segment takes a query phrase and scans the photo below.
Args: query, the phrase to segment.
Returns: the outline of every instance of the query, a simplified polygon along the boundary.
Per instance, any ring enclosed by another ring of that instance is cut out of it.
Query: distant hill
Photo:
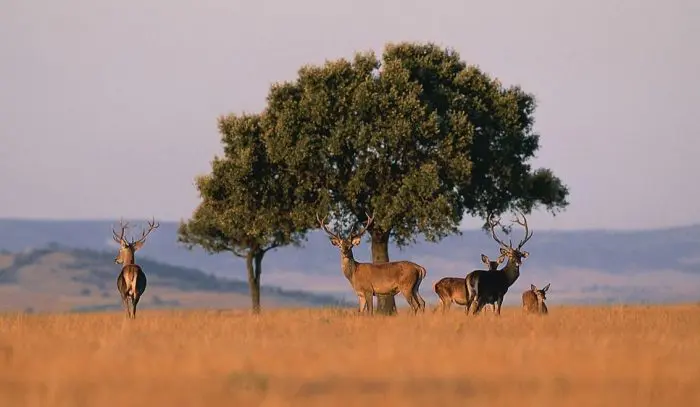
[[[120,268],[112,262],[114,257],[108,253],[84,249],[68,249],[55,247],[28,250],[20,253],[10,253],[0,254],[0,310],[49,311],[88,311],[121,309],[120,297],[116,289],[116,277]],[[223,279],[197,270],[173,266],[144,259],[139,261],[147,272],[148,288],[139,305],[140,309],[165,308],[211,308],[250,307],[247,282]],[[275,287],[262,287],[263,307],[288,306],[299,306],[308,307],[343,304],[338,298],[292,290],[285,290]]]
[[[638,231],[551,231],[534,229],[534,236],[525,248],[532,254],[523,264],[521,277],[505,301],[511,303],[519,301],[519,293],[533,283],[540,285],[553,282],[549,295],[553,302],[641,302],[700,301],[700,224],[686,227]],[[263,284],[346,297],[350,302],[355,300],[347,281],[340,274],[339,254],[321,231],[312,231],[302,248],[286,247],[270,252],[263,262]],[[112,223],[105,221],[57,221],[0,219],[0,249],[16,252],[27,249],[47,247],[52,243],[67,247],[105,251],[116,254],[116,246],[111,238]],[[422,241],[402,250],[392,246],[389,251],[392,258],[417,261],[428,269],[428,276],[420,289],[428,302],[435,300],[431,284],[444,276],[462,276],[479,265],[480,252],[496,258],[498,247],[488,235],[480,230],[467,230],[460,236],[451,236],[436,244]],[[190,251],[176,242],[177,222],[161,222],[160,228],[151,234],[145,247],[137,255],[138,260],[151,259],[158,262],[197,269],[221,277],[244,279],[245,275],[244,262],[228,253],[209,255],[198,248]],[[364,241],[354,252],[359,261],[369,261],[369,244]],[[515,230],[514,240],[519,238],[520,230]]]

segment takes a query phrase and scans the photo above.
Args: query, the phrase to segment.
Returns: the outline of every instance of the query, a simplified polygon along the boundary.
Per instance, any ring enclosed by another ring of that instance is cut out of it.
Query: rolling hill
[[[534,230],[534,238],[525,246],[531,255],[523,264],[521,277],[506,298],[507,303],[519,302],[519,293],[533,283],[539,286],[551,281],[552,287],[548,296],[553,303],[656,302],[696,301],[700,299],[700,224],[684,227],[653,230],[631,231],[588,230],[582,231],[560,231]],[[332,295],[354,301],[354,296],[339,269],[339,254],[321,231],[312,231],[302,248],[286,247],[269,252],[263,263],[263,285]],[[116,246],[111,238],[112,223],[107,221],[64,221],[0,219],[0,250],[15,252],[58,245],[62,247],[106,251],[111,256],[116,255]],[[461,236],[451,236],[436,244],[419,240],[413,245],[402,250],[392,246],[389,251],[392,258],[417,261],[428,269],[428,275],[420,290],[428,302],[433,302],[432,283],[444,276],[462,276],[479,265],[479,253],[495,257],[499,248],[488,235],[480,230],[465,230]],[[228,253],[209,255],[197,247],[191,251],[176,242],[177,222],[161,222],[161,227],[150,236],[146,245],[137,256],[140,262],[148,260],[199,270],[219,277],[243,279],[245,275],[244,262]],[[354,252],[359,261],[369,261],[369,245],[364,241]]]
[[[62,248],[52,245],[48,248],[27,250],[20,253],[0,253],[0,310],[22,310],[26,312],[57,311],[67,311],[80,312],[121,309],[121,301],[116,288],[116,277],[120,266],[113,264],[113,257],[109,253],[83,249]],[[192,269],[174,266],[145,259],[138,261],[147,272],[148,286],[138,308],[234,308],[250,306],[247,282],[220,278]],[[333,297],[267,286],[261,289],[263,307],[293,306],[311,307],[329,305],[342,305],[341,301]]]

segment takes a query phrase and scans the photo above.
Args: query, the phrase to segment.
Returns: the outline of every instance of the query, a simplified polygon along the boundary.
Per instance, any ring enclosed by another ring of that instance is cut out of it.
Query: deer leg
[[[494,304],[494,310],[497,315],[500,316],[501,312],[501,308],[504,297],[503,296],[499,296],[497,300],[496,304]]]
[[[358,315],[361,315],[365,309],[366,303],[364,298],[365,297],[359,294],[357,295],[358,299],[359,307],[358,311]]]
[[[418,289],[416,289],[415,294],[417,299],[419,303],[420,310],[424,313],[425,311],[425,301],[418,291]]]
[[[442,310],[443,314],[448,311],[450,310],[452,304],[452,300],[453,299],[449,298],[445,300],[443,300],[441,299],[442,306]]]
[[[123,307],[127,315],[127,317],[130,317],[130,312],[128,300],[128,296],[124,295],[122,295],[121,298]]]
[[[402,294],[405,298],[408,303],[411,307],[414,314],[414,315],[417,313],[419,306],[418,300],[414,296],[415,294],[413,290],[409,290],[411,291],[402,291]]]
[[[368,315],[371,316],[373,315],[373,294],[371,291],[367,291],[363,294]]]
[[[419,309],[423,312],[425,312],[425,301],[419,293],[420,281],[417,281],[414,285],[413,290],[413,294],[419,306]]]
[[[131,320],[132,319],[134,318],[133,313],[133,298],[131,295],[127,295],[127,308],[128,316]]]
[[[485,305],[485,302],[480,298],[476,298],[475,300],[476,302],[476,306],[474,310],[473,315],[478,315],[482,310]]]
[[[136,317],[136,309],[140,299],[140,295],[139,297],[134,297],[133,300],[132,305],[133,303],[132,313],[134,320]]]

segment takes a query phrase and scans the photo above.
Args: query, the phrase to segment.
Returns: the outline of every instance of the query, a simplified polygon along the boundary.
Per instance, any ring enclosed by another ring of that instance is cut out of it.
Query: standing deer
[[[376,264],[372,263],[359,263],[354,258],[352,248],[360,244],[362,236],[373,222],[373,218],[368,215],[365,226],[356,234],[352,229],[348,238],[343,238],[339,234],[329,231],[325,223],[326,218],[320,219],[317,213],[317,218],[322,228],[329,237],[331,244],[339,248],[341,259],[341,270],[350,283],[358,298],[359,304],[359,314],[366,310],[369,315],[373,315],[373,295],[395,295],[399,292],[403,295],[415,314],[419,309],[424,312],[425,302],[419,293],[419,285],[427,273],[425,268],[415,263],[408,261],[396,261]]]
[[[476,270],[468,274],[465,280],[468,292],[468,304],[466,308],[467,315],[470,311],[475,315],[487,304],[494,304],[494,312],[500,316],[503,299],[509,288],[518,278],[520,274],[520,267],[523,259],[528,257],[529,253],[521,249],[532,236],[529,230],[525,215],[521,213],[523,220],[516,214],[514,222],[524,227],[526,235],[514,249],[510,240],[508,245],[496,237],[495,226],[500,224],[500,220],[489,219],[490,228],[493,239],[500,245],[500,253],[508,259],[507,264],[496,273],[489,272],[485,270]]]
[[[433,311],[440,309],[443,313],[449,310],[453,302],[461,306],[467,306],[467,296],[466,279],[457,277],[445,277],[435,283],[433,288],[439,299],[438,305]],[[482,263],[491,271],[498,272],[497,268],[502,263],[505,258],[503,255],[499,256],[496,261],[492,261],[485,254],[481,254]]]
[[[146,276],[141,267],[135,263],[134,253],[142,247],[145,243],[146,237],[155,229],[159,227],[153,218],[153,222],[148,222],[149,230],[143,230],[141,239],[128,241],[124,235],[129,224],[120,220],[121,231],[119,235],[113,230],[113,238],[120,246],[118,254],[114,262],[123,266],[120,273],[117,278],[117,287],[119,292],[128,317],[132,319],[136,318],[136,307],[147,286],[147,281]]]
[[[522,303],[523,309],[526,313],[543,314],[548,314],[548,310],[545,303],[546,297],[546,293],[550,286],[550,282],[546,286],[541,289],[537,289],[535,285],[531,284],[531,289],[523,292],[522,297]]]

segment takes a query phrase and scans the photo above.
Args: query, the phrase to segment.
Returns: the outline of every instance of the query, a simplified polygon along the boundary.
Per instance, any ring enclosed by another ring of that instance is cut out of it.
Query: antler
[[[156,223],[154,217],[153,220],[148,222],[149,227],[147,231],[145,230],[142,231],[142,236],[136,242],[132,242],[132,244],[137,243],[144,242],[146,238],[153,230],[158,228],[160,226],[159,223]]]
[[[496,236],[495,227],[495,226],[500,225],[500,217],[495,219],[495,222],[494,220],[494,216],[490,215],[488,220],[490,227],[491,233],[494,240],[502,246],[506,248],[512,247],[512,241],[509,246],[501,240]]]
[[[525,235],[524,239],[520,241],[518,245],[518,249],[521,249],[524,245],[532,236],[533,232],[529,232],[529,230],[526,217],[525,216],[523,212],[518,211],[516,214],[516,219],[513,220],[513,222],[517,223],[525,228]],[[522,215],[523,219],[522,223],[518,214],[518,213]]]
[[[369,214],[365,213],[367,217],[367,220],[365,225],[360,231],[356,233],[352,232],[351,233],[350,237],[353,238],[359,237],[363,235],[366,231],[369,226],[373,223],[373,218]]]
[[[326,227],[325,222],[327,216],[324,216],[323,220],[322,218],[321,220],[317,212],[316,215],[316,217],[322,228],[328,235],[337,239],[341,239],[340,238],[337,234],[332,232]]]
[[[117,235],[116,231],[112,227],[113,237],[114,241],[119,244],[121,245],[124,240],[125,242],[124,233],[128,226],[128,222],[124,223],[123,218],[120,218],[120,223],[121,231],[119,235]]]

